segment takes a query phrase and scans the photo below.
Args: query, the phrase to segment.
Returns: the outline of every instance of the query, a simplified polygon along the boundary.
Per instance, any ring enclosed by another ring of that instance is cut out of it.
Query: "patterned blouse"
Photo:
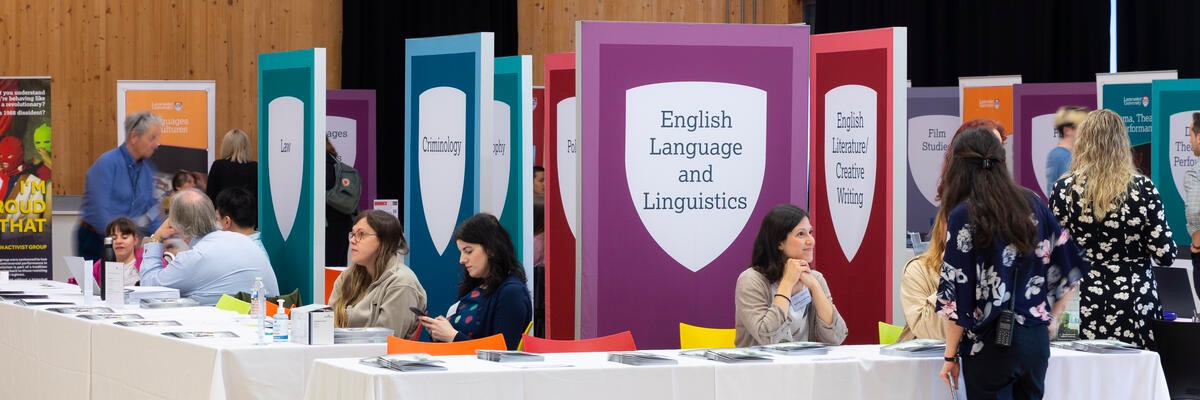
[[[1022,255],[998,233],[992,234],[992,243],[987,247],[978,247],[973,239],[974,229],[969,223],[969,208],[965,202],[956,206],[949,215],[947,241],[937,295],[937,313],[952,320],[965,329],[966,337],[973,343],[968,354],[975,355],[987,344],[988,340],[978,340],[992,332],[998,315],[1011,304],[1014,283],[1017,289],[1014,310],[1016,323],[1027,326],[1047,325],[1051,319],[1050,311],[1055,301],[1078,282],[1088,268],[1081,258],[1077,247],[1044,204],[1027,191],[1026,198],[1034,212],[1031,216],[1037,227],[1036,247],[1033,254]]]

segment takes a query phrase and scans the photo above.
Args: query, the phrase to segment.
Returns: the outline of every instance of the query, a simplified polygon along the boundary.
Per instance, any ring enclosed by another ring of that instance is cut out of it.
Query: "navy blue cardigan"
[[[481,321],[474,333],[469,337],[467,332],[459,331],[453,341],[460,341],[487,337],[499,333],[503,333],[508,350],[515,350],[532,318],[532,303],[530,294],[525,284],[515,277],[510,277],[497,288],[496,292],[482,300],[481,312],[476,317]]]

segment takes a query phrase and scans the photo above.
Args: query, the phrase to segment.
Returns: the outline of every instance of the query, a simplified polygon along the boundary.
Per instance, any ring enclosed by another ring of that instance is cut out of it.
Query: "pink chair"
[[[527,335],[523,335],[523,346],[524,351],[535,353],[589,352],[622,351],[635,351],[636,346],[630,330],[615,334],[596,338],[576,340],[561,340],[545,339]]]

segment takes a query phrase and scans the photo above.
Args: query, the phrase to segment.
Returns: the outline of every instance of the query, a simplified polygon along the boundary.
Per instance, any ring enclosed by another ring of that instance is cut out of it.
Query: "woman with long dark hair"
[[[785,204],[773,207],[764,217],[754,242],[751,266],[740,275],[735,286],[735,345],[742,347],[797,341],[817,341],[830,344],[840,344],[848,334],[846,324],[834,305],[828,286],[821,273],[812,267],[814,244],[813,228],[807,212],[793,205]]]
[[[952,156],[943,183],[942,209],[947,209],[947,239],[938,291],[938,313],[948,318],[945,324],[946,350],[941,376],[951,388],[956,386],[960,363],[969,399],[995,398],[1005,392],[1019,398],[1040,398],[1044,390],[1044,379],[1049,356],[1049,325],[1053,314],[1062,313],[1071,289],[1086,268],[1073,244],[1049,210],[1035,194],[1016,185],[1007,172],[1005,149],[990,129],[974,129],[961,133],[951,145]]]
[[[1094,268],[1088,273],[1080,299],[1081,337],[1088,339],[1112,339],[1152,350],[1156,348],[1149,320],[1161,318],[1162,311],[1150,262],[1163,266],[1171,265],[1177,253],[1171,229],[1167,224],[1162,203],[1153,181],[1137,172],[1132,160],[1129,138],[1122,117],[1109,110],[1098,110],[1089,113],[1080,126],[1070,170],[1055,183],[1050,198],[1050,207],[1064,227],[1068,228]]]
[[[425,316],[419,317],[420,321],[429,331],[434,340],[444,342],[478,339],[500,333],[504,335],[508,350],[515,350],[532,318],[532,302],[527,288],[525,271],[517,257],[509,234],[492,214],[480,213],[465,220],[457,229],[454,236],[461,254],[460,259],[464,275],[458,286],[460,299],[451,309],[450,315],[433,318]]]

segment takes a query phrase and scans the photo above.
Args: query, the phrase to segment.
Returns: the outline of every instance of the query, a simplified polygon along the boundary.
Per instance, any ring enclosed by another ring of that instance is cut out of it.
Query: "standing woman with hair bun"
[[[1153,350],[1157,347],[1149,320],[1161,318],[1162,313],[1150,262],[1163,266],[1172,265],[1176,249],[1159,194],[1151,180],[1137,172],[1133,162],[1126,127],[1120,116],[1108,109],[1090,112],[1082,123],[1075,144],[1075,153],[1069,172],[1055,182],[1050,199],[1050,207],[1064,227],[1068,228],[1093,267],[1086,277],[1080,300],[1081,335],[1087,339],[1112,339]]]

